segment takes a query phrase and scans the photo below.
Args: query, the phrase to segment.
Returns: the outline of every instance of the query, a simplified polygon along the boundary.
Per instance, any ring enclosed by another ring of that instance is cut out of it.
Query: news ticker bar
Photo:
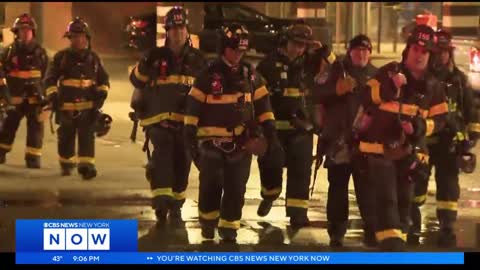
[[[347,252],[343,253],[335,252],[293,252],[278,253],[266,252],[166,252],[161,253],[127,252],[16,252],[16,264],[464,264],[464,253],[460,252],[401,252],[397,253],[377,252]]]

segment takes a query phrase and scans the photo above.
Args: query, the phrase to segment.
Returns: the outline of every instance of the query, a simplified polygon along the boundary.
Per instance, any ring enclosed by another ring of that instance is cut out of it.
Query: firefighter
[[[110,87],[109,77],[100,58],[91,48],[91,37],[88,25],[82,18],[76,17],[68,25],[64,36],[70,40],[70,47],[56,53],[53,60],[53,64],[49,70],[45,79],[46,94],[56,115],[56,121],[59,126],[57,130],[58,140],[58,153],[62,176],[69,176],[77,164],[78,172],[84,180],[93,179],[97,174],[95,163],[95,129],[97,118],[101,115],[99,111],[103,106]],[[78,135],[78,150],[75,151],[76,138]]]
[[[346,58],[334,62],[327,82],[319,86],[315,92],[316,102],[322,104],[326,110],[325,123],[321,137],[325,154],[325,161],[324,166],[328,171],[328,180],[329,184],[327,206],[327,228],[330,238],[330,246],[335,247],[343,246],[343,240],[347,229],[349,208],[348,193],[348,185],[351,174],[353,178],[357,201],[364,224],[365,237],[364,242],[368,247],[376,244],[375,236],[374,203],[369,189],[371,185],[368,181],[367,169],[365,156],[361,154],[356,155],[354,151],[355,139],[352,132],[352,126],[361,102],[361,91],[369,79],[374,76],[378,69],[370,63],[370,56],[372,48],[371,41],[367,36],[360,34],[350,40]]]
[[[278,140],[275,133],[274,119],[269,100],[269,92],[252,66],[241,59],[248,47],[248,31],[241,25],[234,23],[219,31],[220,35],[219,57],[211,62],[209,66],[201,72],[190,92],[187,101],[187,114],[185,118],[185,140],[200,172],[199,202],[199,217],[203,237],[207,239],[213,239],[216,226],[221,238],[225,242],[235,241],[240,224],[247,180],[249,178],[252,154],[263,155],[267,151],[274,151],[278,146]]]
[[[415,182],[415,195],[411,210],[412,224],[407,240],[409,244],[418,245],[421,229],[421,213],[419,207],[425,203],[429,177],[433,166],[435,167],[435,179],[437,187],[436,197],[437,201],[437,216],[440,227],[438,243],[439,247],[456,247],[456,236],[453,228],[457,215],[457,203],[460,195],[459,178],[460,169],[458,161],[461,156],[468,153],[475,144],[480,132],[479,111],[473,104],[473,92],[468,82],[468,78],[455,64],[453,53],[455,48],[452,44],[452,36],[444,30],[436,31],[438,50],[433,68],[437,77],[441,82],[446,90],[448,109],[447,123],[445,129],[427,138],[430,159],[428,174]]]
[[[447,108],[444,92],[438,80],[428,72],[428,64],[434,45],[434,30],[427,26],[421,25],[415,28],[408,40],[402,55],[402,63],[392,62],[380,68],[375,77],[369,80],[362,97],[364,110],[357,130],[360,135],[359,152],[367,154],[368,171],[369,180],[372,184],[373,196],[375,198],[376,236],[380,249],[386,251],[399,251],[404,250],[410,219],[409,213],[412,193],[412,180],[417,171],[423,168],[420,164],[425,162],[425,155],[422,141],[425,135],[436,133],[444,127]]]
[[[156,216],[159,223],[165,222],[168,218],[173,222],[181,221],[181,208],[185,201],[185,191],[187,187],[191,163],[191,159],[187,156],[183,139],[183,126],[186,97],[200,69],[204,67],[206,62],[201,52],[192,47],[189,39],[188,24],[185,10],[181,7],[172,7],[165,16],[165,28],[167,35],[165,46],[153,48],[142,58],[132,71],[130,81],[136,89],[132,101],[132,106],[146,134],[146,147],[151,140],[153,147],[152,155],[148,154],[148,162],[146,170],[146,174],[151,186],[152,194],[152,206],[155,210]]]
[[[10,96],[10,104],[16,107],[12,110],[8,110],[3,129],[0,133],[0,164],[6,163],[6,155],[12,148],[16,132],[23,117],[27,118],[27,134],[25,158],[27,168],[40,168],[44,131],[44,126],[42,116],[42,112],[45,107],[45,97],[43,92],[42,79],[44,78],[48,63],[48,58],[45,50],[35,39],[37,26],[34,18],[27,14],[23,14],[16,18],[11,29],[15,36],[14,42],[4,50],[0,62],[1,74],[6,76],[0,78],[0,83],[4,89],[3,91],[6,93],[5,83],[8,87]]]
[[[272,109],[275,115],[275,123],[281,146],[258,159],[258,163],[260,174],[262,200],[258,208],[257,214],[262,217],[268,214],[272,206],[273,201],[279,197],[282,189],[282,182],[283,166],[287,167],[286,206],[286,214],[290,219],[290,225],[295,229],[304,227],[309,225],[309,220],[307,215],[308,207],[313,144],[313,126],[311,120],[311,113],[307,107],[306,97],[305,68],[306,54],[309,45],[313,45],[312,29],[308,25],[301,23],[297,23],[290,26],[282,37],[278,48],[257,65],[257,70],[266,81],[267,88],[271,94]]]

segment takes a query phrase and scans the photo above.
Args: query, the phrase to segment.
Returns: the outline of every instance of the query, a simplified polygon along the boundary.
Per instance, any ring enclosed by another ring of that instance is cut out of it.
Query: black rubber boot
[[[292,229],[297,230],[306,227],[310,226],[310,222],[307,216],[305,215],[296,215],[290,217],[290,224],[292,228]]]
[[[40,157],[36,156],[27,156],[26,158],[25,156],[26,167],[30,169],[40,169],[41,167],[41,162]]]
[[[215,233],[215,227],[211,226],[202,226],[201,229],[201,233],[202,237],[208,240],[210,240],[214,239]]]
[[[78,172],[82,177],[85,180],[90,180],[96,177],[97,176],[97,172],[94,166],[79,166],[78,168]]]
[[[258,216],[263,217],[267,216],[271,209],[273,205],[273,201],[264,199],[264,200],[261,201],[258,208],[257,213]]]
[[[219,228],[219,235],[221,239],[224,242],[228,242],[233,243],[231,242],[236,242],[237,233],[235,229],[225,228]]]
[[[73,170],[75,166],[74,164],[61,164],[61,175],[64,176],[68,176],[72,175]]]

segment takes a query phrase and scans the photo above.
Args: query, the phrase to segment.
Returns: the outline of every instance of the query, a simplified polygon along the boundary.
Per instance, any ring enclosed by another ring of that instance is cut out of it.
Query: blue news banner
[[[23,264],[464,264],[464,253],[458,252],[431,252],[401,253],[349,252],[342,253],[336,252],[211,252],[164,252],[160,253],[144,252],[138,252],[138,224],[136,220],[16,220],[16,264]]]

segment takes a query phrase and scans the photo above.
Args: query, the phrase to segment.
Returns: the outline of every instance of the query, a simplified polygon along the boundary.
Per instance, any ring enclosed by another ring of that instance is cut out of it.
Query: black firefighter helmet
[[[233,23],[219,30],[220,38],[220,54],[223,54],[225,48],[239,49],[240,50],[247,51],[249,47],[249,33],[247,29],[242,25],[237,23]]]
[[[457,162],[458,162],[458,168],[463,172],[467,174],[470,174],[474,172],[476,165],[476,155],[472,153],[466,153],[459,155]]]
[[[72,33],[85,33],[88,39],[89,38],[90,40],[91,37],[89,27],[87,23],[80,17],[75,17],[68,25],[66,31],[64,35],[64,37],[70,38]]]
[[[37,28],[37,25],[33,17],[26,13],[25,13],[23,14],[22,14],[16,18],[10,30],[14,33],[17,34],[17,33],[19,29],[25,27],[30,28],[34,34]]]
[[[99,111],[95,121],[95,132],[97,137],[101,137],[106,135],[109,131],[111,129],[111,125],[113,121],[113,118],[109,115],[100,111]]]
[[[186,26],[188,23],[187,16],[186,12],[183,7],[177,6],[175,6],[169,10],[165,16],[164,23],[165,30],[168,31],[171,27],[178,26]]]

